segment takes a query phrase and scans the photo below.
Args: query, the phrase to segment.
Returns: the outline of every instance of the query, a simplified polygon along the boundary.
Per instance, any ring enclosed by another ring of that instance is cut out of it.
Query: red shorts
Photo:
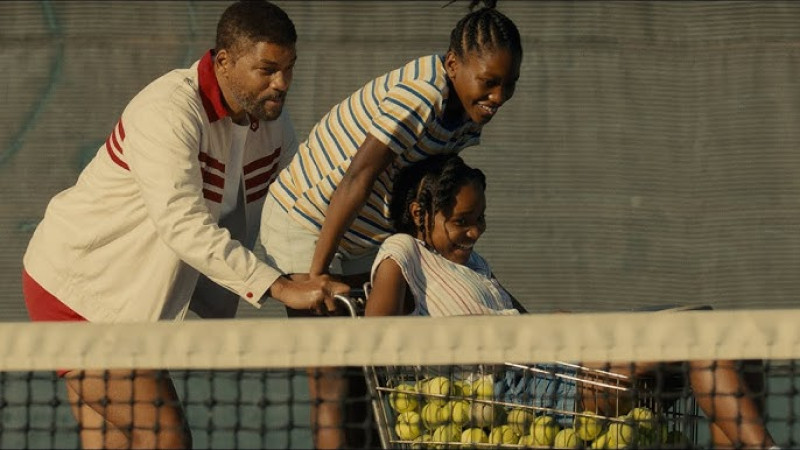
[[[86,321],[86,319],[67,306],[46,290],[40,285],[23,269],[22,276],[22,288],[28,314],[31,320],[35,322],[60,321]],[[57,370],[58,377],[62,377],[69,371],[65,370]]]

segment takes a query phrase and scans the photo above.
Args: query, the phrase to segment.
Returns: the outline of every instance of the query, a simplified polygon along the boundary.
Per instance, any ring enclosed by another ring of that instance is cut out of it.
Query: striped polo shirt
[[[413,60],[402,67],[374,79],[329,111],[312,129],[306,141],[301,143],[296,156],[271,187],[270,192],[278,202],[294,219],[313,232],[318,232],[321,228],[331,196],[348,168],[353,157],[369,132],[398,155],[384,173],[380,174],[365,205],[341,241],[340,250],[352,256],[357,256],[371,251],[393,232],[390,219],[389,206],[394,176],[403,167],[435,154],[456,153],[466,147],[479,144],[482,126],[471,121],[449,127],[442,123],[442,117],[447,105],[449,90],[443,56],[430,55]]]
[[[379,264],[386,259],[391,259],[398,264],[415,300],[415,307],[411,315],[432,316],[437,317],[471,315],[514,315],[519,313],[513,306],[510,295],[492,276],[491,269],[487,261],[474,251],[465,265],[455,263],[428,249],[423,242],[407,234],[399,233],[386,239],[379,250],[372,267],[372,279]]]

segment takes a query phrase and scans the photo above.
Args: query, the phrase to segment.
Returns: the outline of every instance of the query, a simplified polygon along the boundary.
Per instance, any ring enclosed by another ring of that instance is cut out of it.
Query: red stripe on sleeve
[[[105,146],[110,157],[112,161],[124,169],[130,171],[129,166],[123,161],[119,157],[113,150],[110,143],[110,137],[105,141]]]
[[[118,131],[120,136],[120,140],[123,141],[124,141],[125,137],[125,133],[121,117],[120,120],[118,122]]]
[[[111,141],[114,147],[120,154],[124,154],[123,149],[117,140],[115,131],[110,136]]]

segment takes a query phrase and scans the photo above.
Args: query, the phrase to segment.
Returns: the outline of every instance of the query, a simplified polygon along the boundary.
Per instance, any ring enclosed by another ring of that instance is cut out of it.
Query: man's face
[[[236,54],[225,50],[220,51],[217,56],[221,76],[227,89],[222,89],[234,120],[243,119],[246,113],[259,119],[268,121],[277,119],[280,115],[292,80],[296,56],[295,45],[284,46],[263,42],[243,43]]]

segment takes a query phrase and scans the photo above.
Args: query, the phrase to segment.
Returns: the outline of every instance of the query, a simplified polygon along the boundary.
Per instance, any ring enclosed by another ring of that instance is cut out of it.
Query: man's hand
[[[300,310],[311,310],[318,314],[326,314],[336,311],[335,295],[348,295],[350,290],[349,285],[333,280],[329,275],[322,275],[301,281],[296,281],[283,277],[278,278],[269,289],[269,295],[293,309]]]

